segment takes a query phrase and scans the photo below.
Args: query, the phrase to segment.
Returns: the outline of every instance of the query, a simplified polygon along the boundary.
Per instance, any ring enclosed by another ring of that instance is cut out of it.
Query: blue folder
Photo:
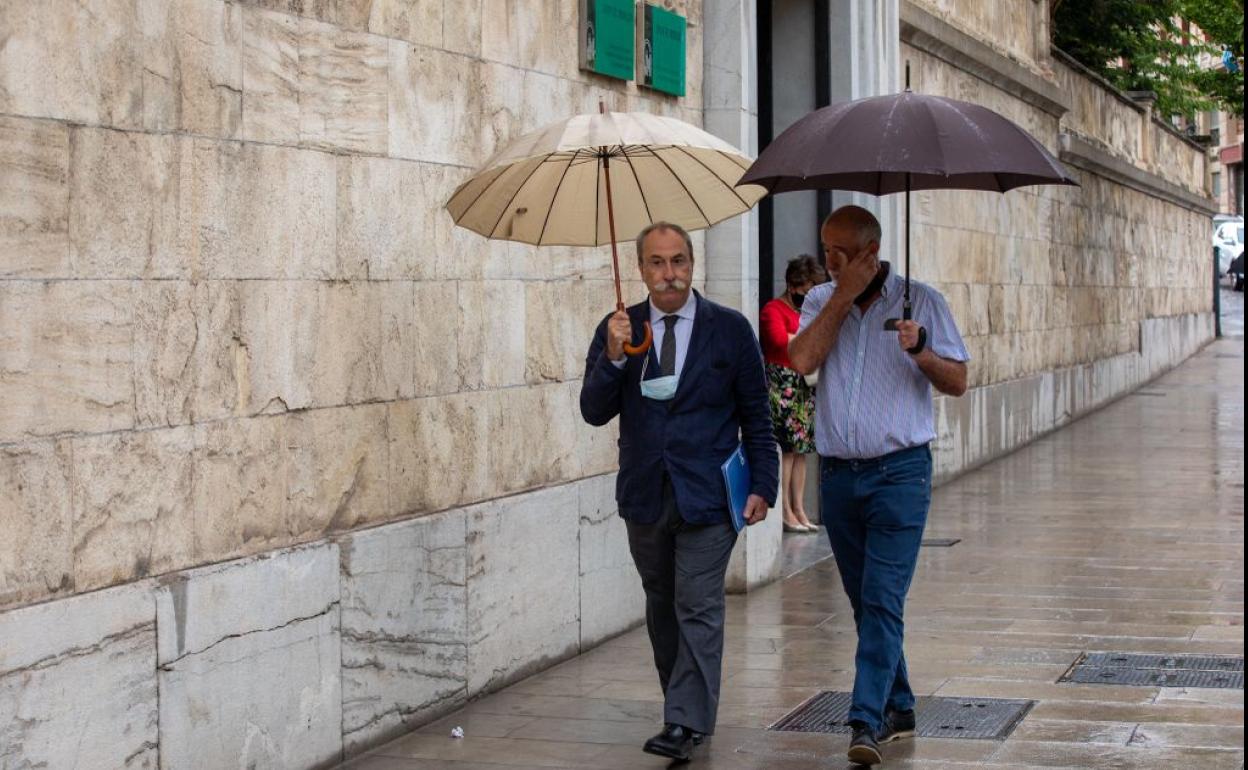
[[[721,470],[724,480],[732,523],[736,531],[741,531],[746,525],[744,513],[751,487],[751,478],[749,465],[744,452],[743,446],[739,445],[721,466]]]

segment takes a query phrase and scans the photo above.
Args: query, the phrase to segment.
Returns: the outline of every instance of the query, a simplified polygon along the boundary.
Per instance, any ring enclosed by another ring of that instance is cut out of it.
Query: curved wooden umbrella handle
[[[630,356],[636,356],[645,354],[650,349],[653,339],[651,325],[648,321],[644,323],[644,335],[643,339],[637,346],[627,342],[623,347],[625,353]]]

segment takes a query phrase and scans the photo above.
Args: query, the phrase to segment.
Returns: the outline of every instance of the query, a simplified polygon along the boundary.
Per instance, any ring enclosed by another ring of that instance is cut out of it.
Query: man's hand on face
[[[743,513],[747,525],[753,525],[764,520],[767,517],[769,508],[766,502],[761,496],[754,494],[750,494],[747,500]]]
[[[868,286],[875,277],[879,269],[878,255],[869,246],[851,257],[839,271],[835,294],[852,299],[857,298]]]
[[[618,361],[625,357],[624,345],[631,342],[632,332],[631,321],[626,310],[618,310],[608,319],[606,352],[609,360]]]
[[[920,324],[913,320],[899,320],[896,325],[898,333],[898,341],[903,352],[908,352],[912,348],[918,345],[919,337]]]

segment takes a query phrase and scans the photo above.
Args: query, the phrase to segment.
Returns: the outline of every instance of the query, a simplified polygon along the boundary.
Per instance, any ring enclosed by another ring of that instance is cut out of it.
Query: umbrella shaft
[[[911,320],[912,314],[910,295],[910,227],[911,205],[911,176],[907,172],[906,177],[905,200],[906,215],[905,226],[905,278],[903,312],[903,320]],[[908,78],[908,67],[907,69],[907,80]]]
[[[622,299],[621,280],[616,241],[610,178],[609,167],[609,158],[604,147],[601,156],[603,165],[605,189],[607,202],[608,221],[610,234],[615,292],[617,297],[617,310],[622,310],[625,306]]]

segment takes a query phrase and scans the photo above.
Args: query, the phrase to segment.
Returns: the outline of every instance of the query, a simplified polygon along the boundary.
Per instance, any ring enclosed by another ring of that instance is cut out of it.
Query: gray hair
[[[682,226],[664,221],[656,221],[643,228],[637,236],[635,242],[636,253],[638,261],[642,260],[643,254],[642,250],[644,241],[647,236],[655,231],[668,230],[674,231],[681,235],[685,243],[689,258],[692,260],[694,256],[691,238],[688,232]]]
[[[855,205],[846,205],[835,210],[825,218],[822,227],[826,227],[830,224],[842,225],[852,228],[858,232],[860,245],[865,246],[872,241],[880,244],[882,237],[882,230],[879,222],[873,213],[866,209]]]

